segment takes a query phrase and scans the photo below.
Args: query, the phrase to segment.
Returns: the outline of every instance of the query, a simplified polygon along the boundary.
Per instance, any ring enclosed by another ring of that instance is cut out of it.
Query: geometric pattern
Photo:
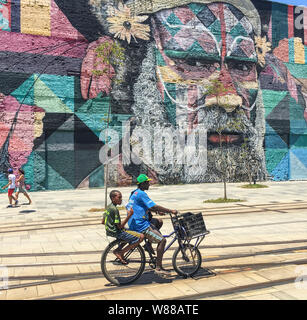
[[[80,73],[82,61],[89,41],[97,40],[100,32],[92,22],[93,18],[87,10],[75,9],[69,18],[64,15],[56,3],[72,4],[72,8],[80,2],[74,0],[26,1],[33,4],[32,9],[21,5],[23,1],[0,1],[0,33],[2,41],[0,68],[0,92],[12,97],[29,108],[35,106],[45,110],[43,133],[34,139],[32,150],[23,166],[26,173],[26,183],[31,186],[31,190],[64,189],[76,188],[87,178],[89,187],[101,187],[104,183],[104,172],[99,159],[99,151],[104,144],[99,139],[100,131],[106,127],[106,120],[110,104],[110,97],[100,95],[96,98],[88,101],[83,100],[80,90]],[[275,76],[272,67],[268,66],[261,74],[260,81],[265,111],[266,132],[265,139],[265,151],[267,171],[276,180],[307,179],[307,126],[303,115],[305,102],[300,94],[296,100],[289,91],[286,80]],[[221,44],[221,24],[218,12],[218,4],[207,7],[196,2],[185,6],[185,11],[173,9],[168,11],[167,15],[157,14],[162,39],[167,52],[170,57],[177,52],[188,52],[191,57],[204,51],[213,54],[217,48],[215,43]],[[273,9],[266,22],[267,35],[273,50],[294,77],[307,83],[307,30],[295,28],[295,7],[266,2],[264,7]],[[232,43],[238,33],[247,37],[251,36],[250,26],[243,14],[233,6],[226,4],[224,6],[227,17],[227,25],[228,43]],[[184,24],[196,28],[205,28],[215,35],[216,43],[210,36],[205,41],[196,37],[185,38],[185,29],[177,27]],[[111,109],[110,128],[116,130],[121,138],[121,122],[128,120],[131,115],[119,113]],[[237,56],[251,57],[249,42],[239,39],[233,49],[233,53]],[[176,113],[173,102],[165,95],[164,100],[168,117],[172,123],[176,124]],[[69,46],[58,47],[71,39],[79,45],[76,50],[65,52]],[[167,84],[167,89],[176,98],[176,84]],[[163,67],[164,61],[157,50],[158,64]],[[0,185],[6,185],[6,178],[0,174]],[[72,20],[82,25],[79,31],[72,24]],[[27,148],[20,137],[18,144],[19,148]],[[307,15],[304,10],[303,24],[307,25]],[[265,3],[254,0],[255,6],[260,6]],[[14,44],[4,40],[14,38]]]

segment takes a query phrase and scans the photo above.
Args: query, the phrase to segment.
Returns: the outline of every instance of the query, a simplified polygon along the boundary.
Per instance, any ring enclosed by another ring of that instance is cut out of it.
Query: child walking
[[[121,222],[121,220],[118,208],[116,206],[122,204],[122,196],[121,192],[116,190],[112,190],[109,195],[112,202],[107,208],[103,216],[102,222],[105,226],[107,236],[111,236],[128,243],[129,245],[124,247],[120,247],[113,251],[114,255],[120,260],[123,265],[128,263],[124,258],[124,254],[130,250],[134,248],[144,239],[144,235],[140,233],[129,230],[123,228],[133,214],[133,209],[129,210],[126,218]]]
[[[17,185],[18,185],[16,194],[15,195],[17,201],[18,201],[18,197],[20,192],[27,198],[29,202],[28,204],[29,206],[32,202],[26,190],[25,181],[25,172],[21,168],[18,170],[20,175],[16,181]]]
[[[8,180],[9,180],[8,184],[2,187],[3,190],[7,188],[8,188],[8,193],[9,203],[8,208],[9,208],[13,207],[12,202],[13,199],[15,202],[15,207],[18,203],[18,201],[13,195],[13,193],[15,189],[16,185],[16,177],[14,173],[13,174],[13,169],[9,168],[8,171]]]

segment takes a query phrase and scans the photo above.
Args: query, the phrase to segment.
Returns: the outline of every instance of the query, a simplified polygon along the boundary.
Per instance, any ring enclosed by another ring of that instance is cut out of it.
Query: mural
[[[116,0],[13,0],[0,0],[0,36],[2,45],[0,55],[0,182],[5,184],[7,168],[11,167],[16,171],[21,166],[25,169],[27,182],[32,191],[104,186],[104,160],[109,159],[108,176],[113,185],[131,185],[140,172],[146,173],[157,183],[191,183],[220,181],[226,164],[230,182],[247,180],[249,173],[261,180],[271,176],[274,180],[307,179],[307,9],[263,1],[207,0],[133,0],[121,2]],[[221,84],[221,91],[216,91],[217,83]]]

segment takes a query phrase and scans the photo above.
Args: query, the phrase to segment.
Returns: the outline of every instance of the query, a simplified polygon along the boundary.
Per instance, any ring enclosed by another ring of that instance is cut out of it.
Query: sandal
[[[116,251],[118,250],[114,250],[113,253],[117,258],[123,265],[127,265],[129,263]]]

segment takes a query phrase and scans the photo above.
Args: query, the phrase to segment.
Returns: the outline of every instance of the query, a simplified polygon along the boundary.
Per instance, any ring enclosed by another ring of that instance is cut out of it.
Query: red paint
[[[221,25],[221,29],[222,47],[222,53],[221,51],[222,63],[223,63],[226,56],[226,25],[224,15],[224,6],[221,2],[219,5],[220,21]]]
[[[239,140],[240,137],[237,135],[228,135],[222,134],[221,136],[218,134],[211,134],[208,138],[209,141],[216,144],[223,143],[234,143]]]
[[[290,38],[294,37],[294,6],[290,5],[288,7],[288,38]]]

